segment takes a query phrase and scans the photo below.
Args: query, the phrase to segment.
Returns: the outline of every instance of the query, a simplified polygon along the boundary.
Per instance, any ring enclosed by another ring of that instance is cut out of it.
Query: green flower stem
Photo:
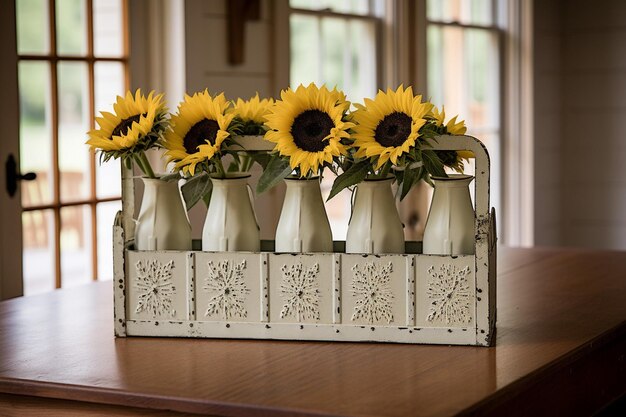
[[[248,155],[244,153],[240,158],[240,171],[243,172],[247,172],[249,171],[252,164],[252,158]]]
[[[254,163],[254,159],[252,156],[248,155],[247,158],[247,163],[245,172],[249,172],[252,167]]]
[[[132,154],[132,157],[135,162],[143,174],[146,175],[145,173],[145,169],[143,165],[143,162],[138,154]]]
[[[152,171],[151,165],[144,151],[140,151],[137,155],[137,161],[145,175],[149,178],[156,178],[156,177],[153,170]]]
[[[217,171],[220,178],[226,178],[226,176],[224,168],[221,160],[221,157],[218,155],[215,156],[216,161],[215,166]]]
[[[378,178],[385,179],[383,178],[387,178],[388,175],[391,168],[391,164],[388,160],[379,171]]]

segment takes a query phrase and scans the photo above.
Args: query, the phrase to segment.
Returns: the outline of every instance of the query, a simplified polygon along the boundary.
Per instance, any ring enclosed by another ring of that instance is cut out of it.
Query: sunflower
[[[167,110],[164,104],[162,94],[155,95],[152,90],[147,97],[141,94],[141,90],[137,89],[134,96],[129,90],[125,97],[117,96],[116,102],[113,106],[114,113],[101,111],[101,117],[95,117],[99,128],[88,132],[89,138],[86,143],[94,151],[102,151],[105,155],[105,159],[129,156],[133,153],[151,148],[159,138],[166,125],[165,116]]]
[[[456,121],[459,116],[455,116],[445,124],[445,108],[443,105],[440,113],[437,107],[433,107],[431,116],[437,127],[442,127],[445,129],[444,133],[455,135],[464,135],[467,130],[464,119],[458,122]],[[470,151],[456,151],[456,159],[449,156],[443,158],[444,165],[458,167],[454,169],[462,170],[463,165],[461,159],[467,160],[474,157],[474,153]]]
[[[171,117],[171,127],[166,133],[163,145],[168,150],[165,154],[169,162],[176,162],[175,169],[194,175],[197,164],[211,160],[215,155],[219,154],[222,143],[230,134],[228,130],[234,114],[225,114],[229,105],[223,93],[212,98],[206,89],[204,92],[195,93],[193,96],[185,95],[184,101],[179,104],[177,113]]]
[[[244,100],[238,98],[233,107],[228,110],[228,112],[233,114],[242,122],[242,134],[264,134],[265,132],[264,126],[265,120],[265,116],[269,113],[270,109],[274,104],[273,98],[265,99],[260,99],[259,95],[257,92],[256,95],[248,100]]]
[[[437,107],[433,107],[432,112],[432,116],[436,123],[437,127],[445,127],[447,133],[453,135],[464,135],[467,130],[464,119],[458,122],[456,121],[459,116],[455,116],[449,120],[447,124],[444,126],[444,124],[445,118],[445,109],[443,105],[440,113]]]
[[[338,91],[336,87],[334,89],[329,92],[335,101],[336,105],[338,105],[342,108],[344,112],[348,110],[351,104],[347,99],[347,97],[343,91],[339,90]]]
[[[300,177],[318,174],[320,167],[326,163],[331,164],[335,158],[346,153],[346,148],[341,142],[341,138],[350,138],[347,130],[355,124],[343,121],[349,102],[345,101],[345,96],[336,90],[330,91],[324,86],[320,88],[312,83],[306,87],[301,85],[294,91],[290,89],[281,91],[281,97],[272,108],[266,118],[266,125],[270,130],[264,135],[266,139],[276,144],[274,151],[289,158],[290,168],[299,170]]]
[[[353,130],[353,146],[356,150],[355,156],[358,158],[367,157],[377,158],[375,169],[378,169],[388,161],[395,165],[402,154],[407,153],[414,147],[419,136],[419,130],[427,122],[426,117],[432,108],[432,104],[421,101],[422,97],[413,95],[412,87],[404,89],[402,85],[395,91],[388,89],[386,93],[380,90],[373,100],[365,98],[365,105],[358,105],[353,120],[356,125]]]

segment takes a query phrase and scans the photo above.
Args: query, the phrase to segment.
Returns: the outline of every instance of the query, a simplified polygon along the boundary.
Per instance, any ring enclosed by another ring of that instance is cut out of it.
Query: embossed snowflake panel
[[[342,262],[341,292],[342,298],[342,324],[351,324],[380,325],[405,326],[410,320],[412,305],[408,308],[407,303],[411,304],[411,293],[412,274],[407,274],[407,270],[411,273],[409,264],[412,260],[411,256],[393,255],[368,256],[358,255],[342,255]]]
[[[335,275],[334,258],[333,254],[300,254],[296,255],[288,254],[270,254],[269,259],[271,280],[270,281],[270,321],[281,323],[306,323],[329,324],[333,323],[333,288]]]
[[[142,320],[188,320],[189,309],[188,308],[187,257],[185,252],[172,252],[152,251],[150,252],[129,252],[126,266],[129,279],[127,287],[127,310],[131,319]]]
[[[267,264],[266,257],[260,254],[226,253],[196,253],[195,264],[195,300],[196,320],[201,321],[246,322],[258,322],[262,321],[263,304],[267,298],[263,296],[263,288],[267,286]]]
[[[448,327],[473,328],[475,324],[476,301],[475,296],[475,256],[461,256],[455,257],[431,255],[417,255],[416,260],[416,293],[417,297],[416,306],[416,322],[418,326],[431,327]]]

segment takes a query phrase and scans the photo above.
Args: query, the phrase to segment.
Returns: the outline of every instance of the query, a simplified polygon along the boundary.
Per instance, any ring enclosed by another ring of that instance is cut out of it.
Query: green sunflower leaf
[[[267,167],[269,163],[272,158],[272,156],[266,152],[250,152],[249,154],[255,162],[256,162],[265,170]]]
[[[444,167],[443,163],[437,155],[435,151],[431,150],[424,150],[421,152],[422,160],[427,172],[432,176],[447,177]]]
[[[201,199],[205,199],[208,194],[210,196],[212,189],[212,183],[209,176],[206,174],[201,174],[188,179],[187,181],[181,188],[182,194],[187,210],[190,210]]]
[[[168,182],[173,181],[177,181],[181,179],[180,173],[178,172],[173,173],[160,176],[159,178],[160,180]]]
[[[241,170],[241,159],[238,153],[232,153],[231,155],[233,159],[230,163],[227,169],[227,172],[231,173],[232,172],[236,172]]]
[[[212,186],[207,193],[202,196],[202,199],[208,209],[211,198],[212,192]]]
[[[328,201],[344,189],[362,182],[366,178],[368,171],[369,161],[363,160],[353,165],[347,170],[337,177],[334,182],[327,200]]]
[[[413,186],[419,182],[423,174],[423,166],[413,169],[408,169],[404,171],[403,181],[400,186],[401,189],[400,200],[404,199]]]
[[[257,193],[260,194],[272,188],[277,185],[293,171],[288,160],[284,159],[277,155],[272,155],[272,156],[259,179],[257,186]]]

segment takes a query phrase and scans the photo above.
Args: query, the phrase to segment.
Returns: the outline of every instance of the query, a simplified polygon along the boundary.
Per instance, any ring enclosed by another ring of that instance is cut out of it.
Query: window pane
[[[57,50],[59,54],[72,55],[85,55],[87,50],[86,39],[85,0],[56,0],[56,19],[57,41]]]
[[[323,64],[323,80],[331,90],[335,86],[342,89],[346,88],[344,81],[349,83],[350,79],[350,74],[345,72],[349,71],[350,57],[350,53],[344,53],[348,46],[346,44],[349,37],[347,21],[343,19],[329,18],[322,18],[321,22],[322,32],[322,50],[321,61]]]
[[[97,158],[96,163],[96,190],[97,198],[101,199],[104,198],[117,197],[121,196],[121,168],[120,161],[112,159],[105,163],[100,164]]]
[[[427,18],[432,21],[455,22],[466,24],[489,25],[493,24],[493,0],[428,0],[427,5]]]
[[[377,71],[376,48],[376,32],[374,23],[358,20],[354,20],[350,22],[351,52],[350,85],[343,86],[348,97],[350,101],[363,103],[364,98],[373,98],[377,90]]]
[[[477,129],[499,129],[499,91],[497,35],[482,29],[465,29],[453,27],[440,27],[432,25],[428,28],[428,93],[436,105],[445,104],[447,116],[459,114],[460,118],[466,120],[468,126]]]
[[[124,95],[125,80],[123,64],[118,62],[96,62],[94,67],[95,87],[94,95],[95,103],[95,109],[98,116],[101,111],[107,111],[112,112],[113,105],[118,95]]]
[[[317,17],[291,14],[291,85],[293,89],[300,84],[308,85],[311,81],[320,85],[324,83],[330,88],[337,87],[345,92],[350,101],[361,102],[363,98],[375,95],[377,86],[376,43],[376,30],[374,22],[352,19]]]
[[[50,203],[52,199],[53,172],[52,167],[50,97],[50,73],[49,64],[45,62],[19,62],[20,125],[20,164],[22,172],[34,172],[38,175],[35,181],[21,181],[22,205],[26,207]]]
[[[80,62],[59,62],[58,68],[59,156],[60,182],[60,194],[62,202],[76,201],[90,197],[90,154],[85,144],[86,134],[89,128],[89,105],[87,75],[87,64]]]
[[[313,10],[329,10],[335,12],[356,14],[363,15],[370,13],[369,0],[343,0],[339,1],[333,0],[290,0],[290,7]]]
[[[468,134],[476,137],[484,143],[489,151],[491,162],[491,188],[492,206],[500,209],[500,141],[499,66],[497,35],[487,30],[429,25],[428,31],[428,93],[434,104],[439,106],[445,103],[446,119],[458,114],[460,119],[464,119],[468,127]]]
[[[320,33],[319,27],[320,23],[319,19],[315,17],[300,15],[291,15],[290,20],[290,77],[292,89],[296,87],[300,84],[307,85],[312,82],[321,83],[321,61],[320,56],[321,52]]]
[[[94,52],[95,56],[119,57],[123,55],[123,37],[124,31],[122,25],[123,10],[122,0],[93,0],[94,26]]]
[[[499,74],[497,54],[497,40],[496,35],[490,32],[479,30],[467,30],[465,40],[467,54],[468,92],[469,107],[468,120],[473,128],[498,128],[499,122]]]
[[[97,205],[97,236],[98,258],[98,276],[99,280],[109,280],[113,278],[113,263],[112,240],[112,229],[116,213],[121,209],[121,201],[101,203]]]
[[[23,273],[24,295],[30,295],[37,294],[53,290],[55,286],[54,240],[54,217],[51,210],[38,211],[22,212],[23,246]]]
[[[124,75],[123,64],[116,62],[97,62],[94,69],[95,77],[95,107],[97,115],[101,111],[112,111],[112,106],[115,101],[116,95],[124,95]],[[97,162],[96,175],[96,194],[98,198],[116,197],[121,195],[121,170],[119,161],[111,160],[101,165]]]
[[[91,282],[93,278],[92,269],[92,261],[91,210],[89,206],[86,205],[82,206],[75,206],[65,207],[61,209],[61,257],[62,287],[66,288],[86,283]]]
[[[47,54],[49,51],[49,29],[48,0],[18,0],[16,4],[17,41],[19,54]]]

